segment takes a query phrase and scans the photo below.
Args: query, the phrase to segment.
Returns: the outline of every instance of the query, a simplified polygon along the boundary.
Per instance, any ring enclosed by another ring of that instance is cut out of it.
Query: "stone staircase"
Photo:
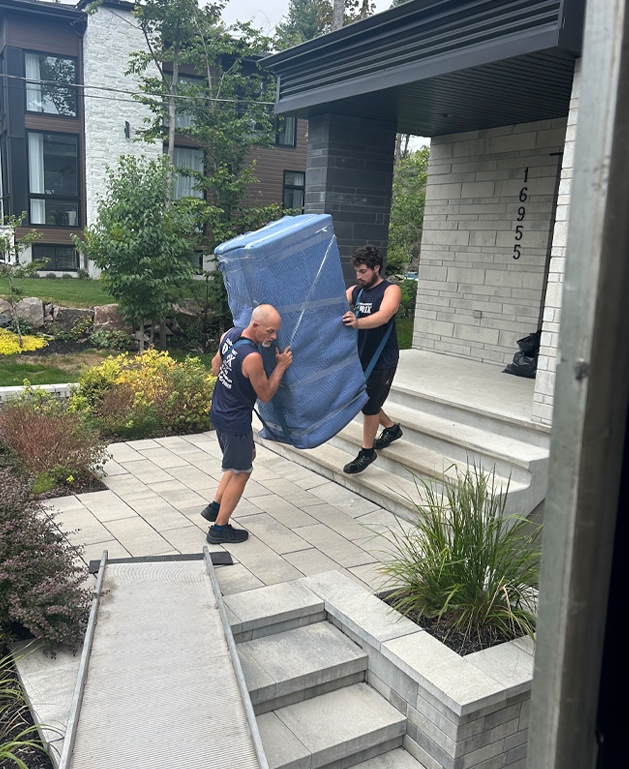
[[[282,622],[285,611],[260,619],[253,631],[233,633],[270,769],[300,769],[360,767],[364,769],[426,769],[402,748],[407,722],[407,718],[365,682],[369,655],[322,616],[318,606],[302,607],[298,622]]]
[[[422,500],[423,495],[416,483],[416,479],[436,478],[439,483],[452,483],[458,470],[465,469],[468,463],[495,475],[495,488],[508,491],[506,514],[528,515],[542,502],[546,495],[550,436],[549,429],[518,416],[511,416],[454,399],[441,397],[394,382],[385,410],[393,421],[402,425],[403,437],[378,454],[378,460],[360,475],[349,476],[342,472],[342,467],[356,456],[362,444],[362,416],[358,417],[326,444],[310,450],[296,450],[284,444],[257,438],[267,448],[327,477],[396,514],[411,519],[416,512],[415,503]]]

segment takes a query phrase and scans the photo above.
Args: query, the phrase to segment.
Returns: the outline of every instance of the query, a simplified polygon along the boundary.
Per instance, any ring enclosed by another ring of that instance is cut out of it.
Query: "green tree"
[[[9,288],[8,301],[11,306],[19,341],[19,347],[23,347],[22,335],[20,325],[20,320],[15,311],[17,306],[24,292],[15,281],[33,274],[43,265],[34,261],[26,264],[21,262],[21,256],[32,244],[42,237],[42,234],[32,230],[19,238],[16,235],[17,229],[21,227],[27,216],[27,212],[23,212],[19,217],[12,215],[4,219],[0,224],[0,274],[7,276]]]
[[[405,273],[412,261],[419,258],[425,202],[429,148],[424,147],[400,160],[395,167],[393,180],[387,263],[388,273],[398,272]]]
[[[85,242],[75,237],[76,247],[90,258],[102,272],[101,279],[109,292],[120,304],[120,312],[125,319],[140,329],[140,350],[143,346],[145,321],[163,323],[173,301],[177,300],[181,287],[192,277],[192,247],[188,237],[194,226],[184,208],[175,200],[168,206],[173,180],[173,173],[165,156],[157,161],[131,156],[121,156],[117,170],[107,169],[107,192],[99,204],[97,221],[93,227],[85,229]]]
[[[308,41],[339,27],[373,14],[375,10],[375,3],[365,0],[290,0],[287,14],[276,26],[274,41],[276,48],[280,50]],[[337,15],[335,20],[334,12],[335,5]]]

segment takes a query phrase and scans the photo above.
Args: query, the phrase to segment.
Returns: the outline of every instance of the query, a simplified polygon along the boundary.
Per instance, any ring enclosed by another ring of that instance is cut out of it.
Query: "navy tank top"
[[[259,351],[253,341],[248,340],[233,349],[236,342],[240,339],[243,328],[233,328],[225,334],[221,343],[220,350],[222,361],[213,393],[210,416],[211,421],[216,428],[228,434],[245,434],[252,430],[252,411],[257,398],[255,391],[249,380],[242,372],[242,363],[249,354]]]
[[[358,330],[358,352],[362,367],[366,370],[380,343],[391,325],[392,330],[379,358],[375,365],[374,370],[392,369],[397,367],[399,356],[399,351],[395,321],[394,315],[389,322],[375,328]],[[359,312],[358,317],[367,317],[379,311],[386,289],[392,284],[385,279],[372,288],[363,290],[358,303]],[[352,303],[355,307],[360,291],[360,286],[354,286],[352,294]]]

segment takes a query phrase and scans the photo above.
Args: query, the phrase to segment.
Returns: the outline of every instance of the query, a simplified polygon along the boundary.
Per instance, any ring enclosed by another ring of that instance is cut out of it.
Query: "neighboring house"
[[[128,92],[137,92],[137,77],[125,75],[130,53],[144,48],[145,41],[132,16],[133,3],[105,0],[93,15],[85,13],[89,0],[82,0],[75,7],[32,0],[0,0],[0,217],[27,211],[26,227],[19,234],[35,228],[43,236],[26,256],[47,261],[45,272],[74,273],[79,266],[98,273],[92,264],[81,263],[70,238],[95,221],[98,201],[105,188],[105,166],[115,167],[120,154],[132,154],[156,157],[164,150],[160,141],[154,144],[133,141],[149,112],[148,108],[134,101]],[[251,187],[251,197],[263,205],[277,202],[296,209],[304,206],[307,121],[289,118],[278,132],[276,147],[260,148],[255,154],[257,183]],[[200,169],[203,152],[182,136],[176,140],[175,162],[179,167]],[[192,179],[180,175],[176,183],[175,196],[202,194],[192,190]],[[177,116],[183,127],[187,116]]]

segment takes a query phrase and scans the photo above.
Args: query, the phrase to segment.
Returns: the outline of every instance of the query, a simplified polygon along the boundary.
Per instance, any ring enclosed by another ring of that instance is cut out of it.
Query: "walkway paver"
[[[237,565],[217,571],[223,592],[231,594],[336,569],[373,590],[384,585],[377,567],[391,541],[386,527],[396,525],[396,517],[349,490],[262,447],[258,447],[253,474],[233,518],[237,525],[248,529],[251,536],[247,542],[227,547]],[[200,552],[206,544],[207,522],[199,515],[202,508],[212,499],[221,476],[221,455],[214,432],[196,435],[116,443],[108,447],[113,458],[106,464],[108,490],[54,499],[51,503],[58,512],[57,520],[73,542],[85,545],[84,560],[98,559],[105,548],[111,558]]]

